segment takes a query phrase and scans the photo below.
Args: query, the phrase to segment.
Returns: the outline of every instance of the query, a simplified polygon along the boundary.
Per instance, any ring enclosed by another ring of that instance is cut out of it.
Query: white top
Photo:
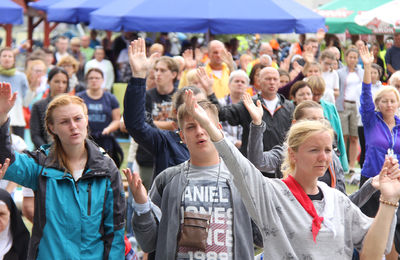
[[[73,171],[72,175],[73,175],[74,180],[76,181],[82,176],[83,172],[84,169],[81,169]]]
[[[212,70],[213,74],[218,78],[220,79],[222,76],[222,70]]]
[[[263,99],[265,104],[266,104],[267,109],[268,109],[271,114],[272,115],[273,115],[279,101],[279,99],[277,95],[275,98],[276,99],[270,100]]]
[[[349,72],[348,76],[346,77],[345,88],[345,100],[359,102],[360,96],[361,96],[361,92],[362,80],[356,72]]]
[[[85,76],[87,72],[87,71],[92,68],[98,68],[103,71],[104,77],[104,81],[102,85],[102,89],[103,88],[110,91],[114,82],[115,78],[113,66],[109,60],[104,59],[100,62],[95,59],[91,59],[93,60],[88,61],[85,66]]]
[[[334,69],[333,71],[329,71],[325,72],[322,73],[322,76],[325,82],[326,86],[324,94],[322,98],[324,100],[328,102],[335,103],[334,90],[339,89],[339,77],[336,71]]]

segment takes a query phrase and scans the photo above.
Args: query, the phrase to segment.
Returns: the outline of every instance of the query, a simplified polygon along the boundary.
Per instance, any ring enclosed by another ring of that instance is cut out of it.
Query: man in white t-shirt
[[[263,121],[265,121],[268,127],[264,134],[263,142],[264,146],[264,151],[267,151],[276,145],[283,143],[287,132],[291,125],[292,116],[294,109],[293,103],[285,99],[285,97],[277,93],[280,81],[279,73],[276,68],[266,67],[260,71],[260,78],[261,94],[252,98],[255,102],[259,99],[264,109]],[[231,125],[241,125],[243,128],[241,152],[246,156],[247,152],[247,147],[249,132],[250,131],[249,127],[252,120],[242,101],[237,104],[223,107],[220,110],[219,116],[221,121],[227,121]],[[267,173],[266,176],[273,177],[277,177],[281,173]]]
[[[115,78],[114,70],[112,64],[109,60],[105,59],[105,52],[102,46],[96,46],[96,48],[94,54],[94,59],[91,60],[86,63],[84,71],[85,71],[85,76],[89,69],[94,68],[98,68],[102,70],[104,75],[104,79],[102,87],[106,90],[110,91],[114,82]]]
[[[57,50],[54,55],[54,61],[53,59],[54,64],[56,64],[64,57],[70,55],[67,51],[68,51],[69,45],[69,40],[67,37],[63,36],[59,36],[57,39],[56,44],[56,50]]]
[[[320,61],[322,68],[322,76],[325,82],[326,86],[322,99],[326,101],[334,104],[335,103],[335,99],[339,96],[339,77],[336,71],[332,69],[332,65],[335,59],[335,54],[328,50],[326,50],[321,53],[320,57]]]

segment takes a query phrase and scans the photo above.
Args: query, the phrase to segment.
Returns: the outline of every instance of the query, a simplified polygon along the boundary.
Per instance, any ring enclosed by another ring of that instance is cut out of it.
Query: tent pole
[[[2,26],[5,28],[6,32],[6,47],[11,47],[12,43],[12,25],[10,24],[6,24]]]
[[[30,46],[28,50],[28,52],[32,52],[33,38],[33,32],[34,28],[33,23],[33,16],[28,16],[28,41],[30,42]]]
[[[55,27],[59,24],[57,23],[53,23],[51,26],[49,21],[48,23],[47,17],[44,22],[44,39],[43,46],[46,48],[50,46],[50,35],[51,31],[55,29]]]
[[[33,32],[36,27],[43,21],[43,18],[38,19],[35,23],[34,20],[34,16],[30,15],[28,17],[28,39],[31,44],[29,49],[27,50],[30,52],[32,52],[33,40]]]
[[[207,44],[210,40],[211,32],[210,34],[210,30],[209,28],[205,34],[205,41]]]

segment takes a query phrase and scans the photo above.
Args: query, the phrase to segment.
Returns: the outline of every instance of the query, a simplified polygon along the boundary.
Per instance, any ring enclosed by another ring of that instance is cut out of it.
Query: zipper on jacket
[[[89,183],[87,188],[88,196],[88,207],[87,212],[89,217],[91,214],[91,189],[92,183]]]

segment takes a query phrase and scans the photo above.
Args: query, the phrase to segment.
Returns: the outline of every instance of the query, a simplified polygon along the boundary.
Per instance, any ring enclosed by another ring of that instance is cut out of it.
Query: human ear
[[[181,129],[179,132],[180,137],[182,141],[182,142],[186,144],[183,132]]]
[[[289,161],[294,163],[296,162],[296,158],[295,154],[296,155],[294,150],[293,149],[289,147],[288,150]]]
[[[50,133],[50,134],[55,135],[54,130],[54,126],[51,124],[48,125],[48,129]]]

